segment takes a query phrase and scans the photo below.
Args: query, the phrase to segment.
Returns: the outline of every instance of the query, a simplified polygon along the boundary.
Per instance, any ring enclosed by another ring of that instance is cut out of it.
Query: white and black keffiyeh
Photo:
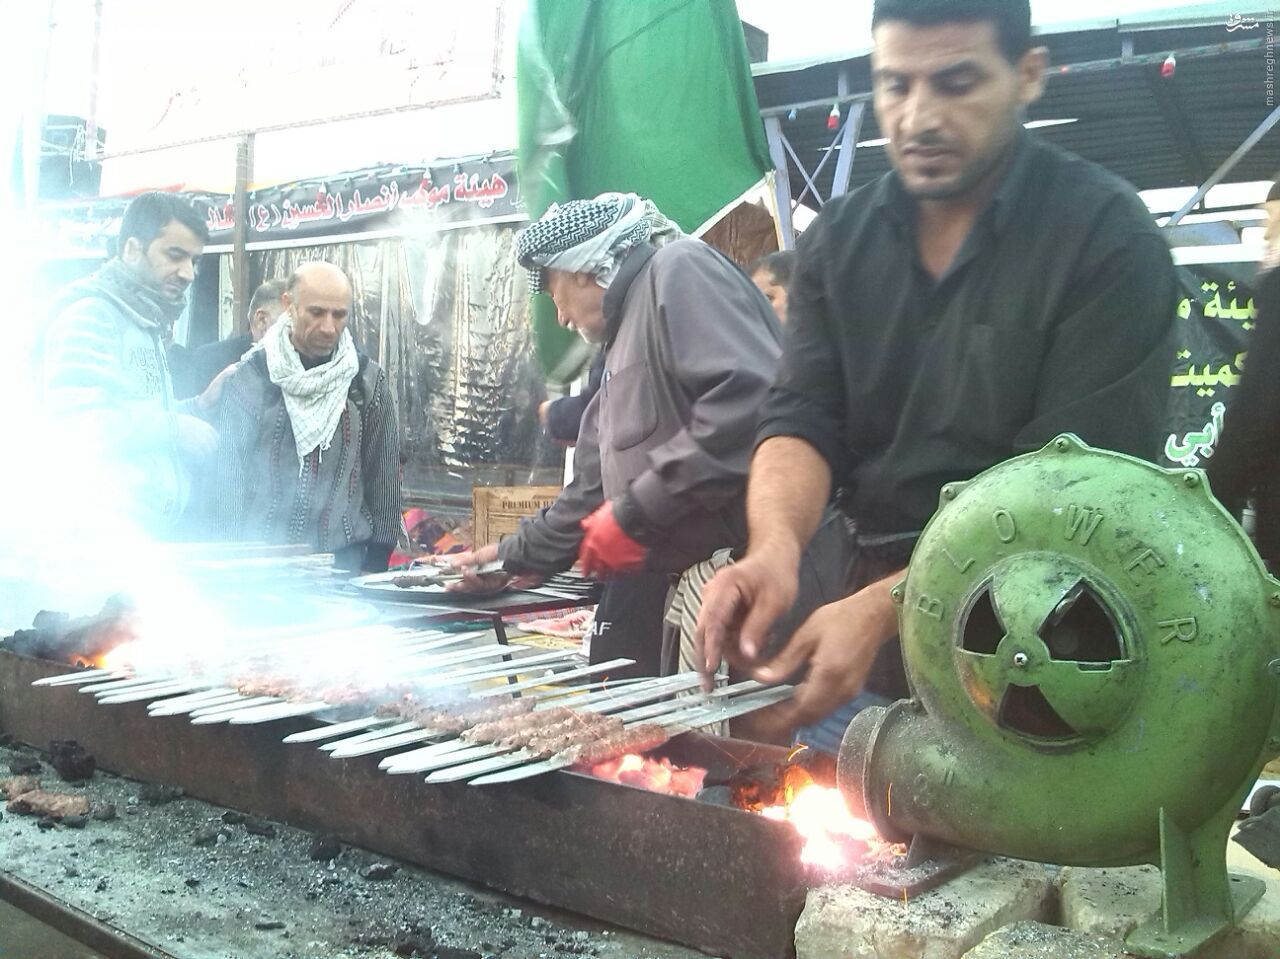
[[[530,293],[535,294],[545,289],[543,270],[549,269],[594,275],[601,286],[608,287],[624,254],[633,247],[648,241],[659,243],[682,236],[680,229],[660,212],[652,201],[631,193],[607,193],[590,200],[575,200],[552,205],[541,218],[520,234],[517,243],[518,260],[529,272]]]
[[[265,353],[269,379],[281,389],[285,407],[293,431],[300,468],[307,455],[318,448],[322,453],[330,447],[348,398],[351,382],[359,371],[359,358],[349,330],[343,329],[332,359],[310,369],[305,368],[291,340],[292,320],[289,313],[284,313],[269,329],[261,342],[261,347]]]

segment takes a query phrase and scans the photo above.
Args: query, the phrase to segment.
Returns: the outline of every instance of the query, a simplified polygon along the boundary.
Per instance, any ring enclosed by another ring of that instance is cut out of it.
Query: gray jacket
[[[44,409],[62,432],[62,440],[77,450],[82,462],[112,471],[112,476],[96,475],[96,482],[130,500],[120,505],[154,533],[170,534],[187,506],[191,488],[191,474],[178,449],[178,414],[190,411],[187,404],[175,404],[161,334],[166,319],[142,294],[117,261],[112,261],[94,276],[71,287],[60,298],[43,333],[39,349]]]
[[[606,348],[603,385],[584,415],[575,457],[576,477],[554,504],[522,523],[519,533],[500,543],[500,555],[510,571],[555,572],[575,562],[582,537],[581,520],[608,499],[626,533],[650,548],[647,569],[677,573],[721,548],[745,544],[745,488],[759,410],[770,390],[781,351],[781,328],[769,304],[739,267],[700,240],[679,240],[658,250],[646,244],[628,254],[605,296]]]
[[[357,546],[383,548],[382,568],[386,552],[398,543],[400,528],[399,432],[386,374],[372,361],[362,358],[360,370],[349,388],[347,401],[328,451],[313,450],[300,463],[282,391],[270,381],[263,352],[251,352],[224,384],[223,395],[213,419],[222,441],[216,472],[216,520],[219,538],[286,544],[306,544],[320,552],[334,552]]]

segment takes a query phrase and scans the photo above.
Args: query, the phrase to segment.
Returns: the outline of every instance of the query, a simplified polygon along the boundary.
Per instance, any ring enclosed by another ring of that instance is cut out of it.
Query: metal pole
[[[1209,178],[1183,206],[1168,219],[1166,228],[1173,227],[1202,201],[1210,190],[1223,180],[1226,176],[1251,149],[1273,128],[1280,122],[1280,107],[1277,107],[1245,140]]]
[[[248,328],[247,308],[250,301],[248,256],[246,246],[248,231],[248,191],[252,176],[255,134],[249,133],[240,139],[237,149],[235,190],[233,202],[234,218],[232,245],[232,269],[234,330],[238,333],[246,332]]]
[[[90,96],[86,129],[85,160],[94,161],[97,157],[98,124],[97,120],[98,112],[102,27],[103,0],[95,0],[94,11],[94,23],[90,73]]]
[[[859,101],[852,106],[844,127],[840,147],[840,154],[838,158],[831,190],[831,199],[848,192],[857,143],[865,113],[866,101]],[[843,84],[844,78],[843,73],[841,79]]]
[[[779,247],[783,250],[790,250],[795,248],[795,237],[792,216],[792,204],[788,163],[784,147],[780,119],[776,114],[764,117],[765,126],[770,153],[775,169],[775,201],[777,206]]]

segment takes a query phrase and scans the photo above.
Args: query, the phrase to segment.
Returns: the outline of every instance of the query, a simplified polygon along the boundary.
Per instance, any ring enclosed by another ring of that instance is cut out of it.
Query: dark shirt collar
[[[605,319],[605,346],[611,344],[617,333],[621,322],[623,310],[630,287],[641,271],[658,250],[652,244],[644,243],[630,250],[623,259],[616,274],[606,292],[603,303],[603,311]]]
[[[1003,232],[1027,184],[1029,169],[1033,164],[1033,155],[1039,147],[1038,141],[1022,127],[1015,136],[1012,161],[1005,175],[984,212],[978,217],[979,223],[989,217],[996,233]],[[905,234],[913,237],[916,201],[904,188],[896,171],[891,171],[880,180],[873,202],[909,232]]]

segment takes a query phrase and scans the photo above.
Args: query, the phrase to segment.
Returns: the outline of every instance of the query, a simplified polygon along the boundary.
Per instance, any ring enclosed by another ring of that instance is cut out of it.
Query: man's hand
[[[736,667],[748,669],[759,665],[758,657],[766,642],[771,627],[794,604],[798,591],[798,557],[767,551],[749,555],[741,561],[718,572],[704,590],[702,605],[694,635],[695,659],[706,690],[713,688],[715,675],[723,657]]]
[[[444,567],[460,570],[463,578],[447,587],[447,591],[477,595],[491,595],[508,588],[519,589],[540,585],[544,576],[532,573],[517,575],[504,571],[482,574],[475,573],[475,568],[495,561],[499,558],[497,544],[490,544],[469,552],[462,552],[431,557],[428,561]]]
[[[580,547],[579,559],[585,575],[596,578],[606,578],[636,571],[642,567],[649,552],[648,548],[632,539],[621,527],[614,513],[611,501],[607,501],[581,522],[585,535]]]
[[[782,705],[793,725],[802,725],[822,718],[861,692],[879,649],[897,633],[897,611],[890,594],[892,587],[900,578],[900,573],[876,582],[845,599],[820,608],[807,619],[780,654],[769,663],[754,670],[752,675],[759,681],[772,684],[782,682],[802,667],[808,666],[807,676],[797,685],[793,699]]]
[[[215,407],[220,400],[226,380],[234,371],[238,364],[232,363],[218,373],[208,386],[196,399],[196,405],[202,413],[207,413]]]
[[[200,464],[209,459],[217,449],[220,438],[217,432],[211,425],[195,416],[179,414],[175,417],[176,423],[176,442],[180,454],[191,463]]]
[[[502,591],[508,586],[512,578],[511,574],[504,571],[480,575],[475,572],[475,568],[498,560],[498,544],[490,544],[468,552],[453,553],[431,558],[431,561],[443,567],[458,570],[462,573],[462,579],[449,585],[447,591],[479,595],[488,595]]]
[[[537,408],[537,416],[540,424],[543,430],[547,430],[549,423],[549,409],[554,400],[544,400]]]

